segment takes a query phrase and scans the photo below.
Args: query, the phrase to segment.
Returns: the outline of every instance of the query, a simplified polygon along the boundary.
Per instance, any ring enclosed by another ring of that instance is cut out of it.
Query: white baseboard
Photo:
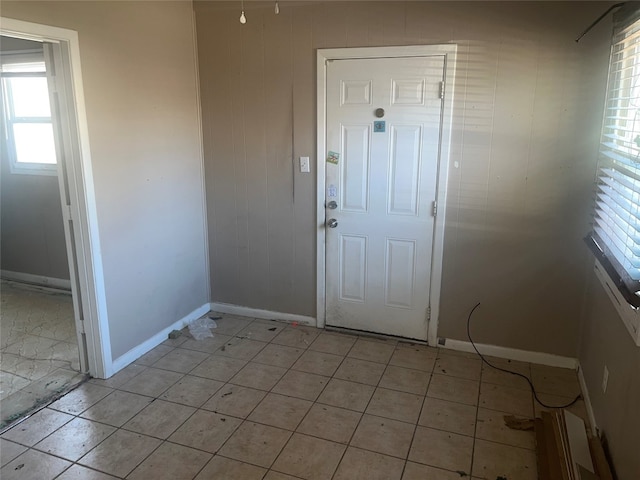
[[[230,304],[213,302],[209,305],[212,311],[229,314],[270,320],[279,320],[287,322],[296,322],[300,324],[316,327],[316,319],[312,317],[294,314],[284,313],[239,306]]]
[[[492,345],[480,344],[475,343],[481,354],[485,355],[519,361],[539,364],[556,367],[575,369],[578,367],[578,360],[575,358],[561,356],[540,352],[535,352]],[[475,350],[470,342],[463,341],[452,339],[445,339],[445,345],[438,344],[437,347],[459,351],[475,353]]]
[[[114,374],[139,358],[160,344],[168,338],[168,334],[173,330],[179,330],[201,317],[209,312],[210,306],[208,303],[196,309],[171,325],[162,330],[147,340],[112,361],[112,367],[110,371]]]
[[[591,424],[592,430],[592,435],[597,435],[598,431],[595,416],[591,402],[588,389],[581,365],[579,363],[578,368],[578,377],[589,420]]]
[[[4,270],[0,270],[0,277],[3,279],[45,287],[66,290],[71,291],[71,284],[70,280],[23,273]]]

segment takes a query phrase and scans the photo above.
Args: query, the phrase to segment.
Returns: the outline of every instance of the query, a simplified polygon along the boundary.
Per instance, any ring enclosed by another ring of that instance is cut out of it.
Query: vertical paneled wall
[[[609,5],[597,2],[281,2],[279,15],[275,16],[271,2],[245,2],[247,25],[239,24],[239,2],[195,2],[202,101],[212,289],[213,301],[315,317],[316,175],[297,173],[297,156],[310,155],[315,169],[316,101],[315,57],[317,48],[453,43],[459,46],[455,89],[454,126],[446,218],[445,249],[439,336],[466,340],[466,312],[478,301],[482,302],[473,329],[477,342],[575,356],[587,253],[580,239],[587,232],[608,54],[608,25],[602,23],[578,45],[573,39]]]

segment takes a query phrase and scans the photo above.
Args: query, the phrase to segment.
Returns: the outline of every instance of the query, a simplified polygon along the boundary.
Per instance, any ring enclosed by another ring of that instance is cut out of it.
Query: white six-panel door
[[[444,55],[422,57],[331,60],[327,63],[326,90],[326,220],[326,325],[426,340],[433,238],[442,106],[440,86],[444,73]]]

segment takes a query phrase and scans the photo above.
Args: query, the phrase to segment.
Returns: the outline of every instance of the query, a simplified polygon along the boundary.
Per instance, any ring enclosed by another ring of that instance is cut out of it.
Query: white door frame
[[[326,232],[325,224],[326,170],[326,61],[340,59],[390,58],[441,55],[445,57],[444,98],[441,121],[440,150],[438,164],[436,201],[438,206],[435,222],[430,285],[430,299],[431,313],[428,329],[428,344],[435,345],[437,341],[437,335],[442,271],[446,206],[446,198],[450,156],[450,148],[453,112],[453,95],[457,45],[453,44],[438,45],[320,49],[317,53],[317,271],[317,297],[316,316],[318,328],[324,328],[326,317]]]
[[[90,149],[81,71],[78,35],[76,31],[2,17],[0,21],[0,34],[40,42],[51,42],[59,45],[60,60],[62,71],[59,97],[61,102],[60,115],[65,117],[62,122],[71,127],[66,133],[69,147],[65,149],[64,161],[67,175],[70,207],[63,215],[65,221],[69,220],[73,223],[77,281],[83,315],[88,364],[82,368],[93,376],[99,378],[108,378],[113,372],[103,273]]]

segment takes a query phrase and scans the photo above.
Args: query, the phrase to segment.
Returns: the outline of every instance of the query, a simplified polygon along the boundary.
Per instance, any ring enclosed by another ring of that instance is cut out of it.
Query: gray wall
[[[237,2],[195,2],[201,82],[212,289],[213,300],[269,310],[315,316],[316,272],[316,174],[298,174],[292,159],[309,154],[315,166],[316,105],[316,48],[420,44],[456,42],[459,46],[452,150],[449,186],[439,336],[466,340],[465,322],[468,311],[478,300],[483,303],[475,318],[474,334],[478,342],[575,357],[587,254],[581,240],[587,229],[608,57],[606,25],[601,25],[578,45],[573,39],[609,5],[593,2],[323,2],[283,4],[277,17],[271,4],[246,4],[247,25],[240,25]]]
[[[627,330],[595,274],[590,273],[585,305],[585,315],[579,357],[598,426],[605,436],[617,475],[620,480],[640,478],[640,347],[635,346]],[[605,365],[610,370],[606,394],[602,392],[601,385]]]
[[[69,275],[63,221],[57,176],[12,174],[5,140],[3,135],[0,144],[0,269],[14,272],[25,273],[38,276],[69,280]],[[39,43],[4,37],[0,40],[0,50],[4,52],[14,50],[29,50],[42,52],[42,45]]]
[[[209,301],[202,164],[192,3],[187,2],[2,2],[2,16],[78,30],[99,226],[112,354],[116,358]]]

